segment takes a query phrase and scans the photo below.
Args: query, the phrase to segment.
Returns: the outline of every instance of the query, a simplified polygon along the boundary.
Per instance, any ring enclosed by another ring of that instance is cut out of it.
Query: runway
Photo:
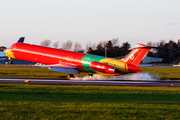
[[[180,81],[170,80],[172,81],[162,80],[163,81],[159,80],[64,80],[46,79],[36,79],[18,78],[0,78],[0,83],[6,83],[23,84],[31,84],[48,85],[94,85],[111,86],[164,86],[179,87],[180,85]]]

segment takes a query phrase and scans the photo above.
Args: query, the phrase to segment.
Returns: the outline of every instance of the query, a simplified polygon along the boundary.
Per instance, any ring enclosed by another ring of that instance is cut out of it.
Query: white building
[[[1,51],[0,54],[0,60],[6,60],[7,58],[8,57],[4,54],[5,53]]]
[[[142,63],[146,63],[157,62],[162,62],[163,58],[159,58],[151,57],[144,57],[144,60],[143,58]]]

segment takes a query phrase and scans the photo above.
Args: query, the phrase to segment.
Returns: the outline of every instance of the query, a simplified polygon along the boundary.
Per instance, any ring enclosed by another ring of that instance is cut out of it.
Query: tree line
[[[82,49],[82,45],[80,43],[76,42],[75,43],[74,48],[72,48],[73,46],[73,42],[70,40],[66,41],[65,44],[64,42],[60,48],[60,46],[58,41],[53,43],[53,45],[52,45],[54,48],[58,48],[66,50],[71,50],[77,52],[84,52]],[[41,42],[40,45],[42,46],[51,47],[51,40],[45,40]]]
[[[73,47],[73,42],[70,40],[67,41],[62,44],[60,48],[59,42],[54,42],[52,45],[52,47],[57,48],[63,49],[65,50],[69,50],[77,52],[83,52],[96,55],[105,56],[105,53],[107,57],[115,57],[124,56],[130,52],[129,47],[130,49],[130,44],[127,42],[123,43],[120,47],[119,45],[119,41],[118,38],[116,38],[111,40],[105,41],[100,41],[98,44],[94,43],[93,44],[90,42],[86,44],[86,46],[85,50],[82,49],[82,45],[80,43],[76,42],[75,43]],[[51,47],[51,41],[52,40],[45,40],[40,43],[41,46]]]
[[[116,38],[109,40],[105,41],[101,41],[98,43],[93,43],[93,44],[90,42],[86,44],[86,46],[85,50],[82,49],[82,45],[78,42],[75,42],[75,44],[70,40],[69,40],[65,42],[60,46],[59,42],[55,42],[52,44],[51,40],[43,40],[40,44],[41,46],[52,47],[60,49],[69,50],[77,52],[81,52],[86,53],[103,56],[115,58],[116,57],[123,57],[129,53],[130,51],[131,45],[127,42],[120,44],[118,38]],[[147,55],[149,57],[154,57],[163,58],[163,62],[166,63],[170,63],[174,61],[180,61],[180,38],[177,43],[172,40],[169,40],[169,42],[164,41],[166,40],[161,40],[158,42],[148,42],[147,45],[150,46],[157,47],[150,50]],[[3,46],[0,46],[0,51],[2,51],[7,48]]]
[[[84,52],[90,54],[98,55],[103,56],[115,58],[116,57],[122,57],[122,58],[128,54],[131,50],[130,51],[131,46],[128,42],[122,43],[120,46],[119,40],[118,38],[114,38],[114,39],[106,41],[101,41],[98,43],[93,43],[93,44],[90,42],[86,44],[86,46],[85,50],[82,50],[82,45],[76,41],[73,47],[73,42],[70,40],[67,41],[63,43],[61,47],[59,47],[59,42],[52,43],[54,48],[59,48],[67,50],[70,50],[78,52]],[[170,63],[174,61],[180,61],[180,38],[177,43],[172,40],[169,40],[169,42],[164,41],[166,40],[161,40],[158,42],[148,42],[147,44],[148,46],[157,47],[150,50],[147,55],[148,57],[152,57],[163,58],[163,62],[166,63]],[[49,40],[45,40],[41,42],[42,47],[43,46],[49,46],[51,45],[51,41]]]
[[[147,56],[152,57],[154,57],[163,58],[163,62],[166,63],[170,63],[174,61],[180,61],[180,38],[177,43],[172,40],[169,40],[169,42],[164,41],[166,40],[161,40],[158,42],[148,42],[147,45],[149,46],[153,46],[158,48],[153,48],[152,50],[148,52]]]

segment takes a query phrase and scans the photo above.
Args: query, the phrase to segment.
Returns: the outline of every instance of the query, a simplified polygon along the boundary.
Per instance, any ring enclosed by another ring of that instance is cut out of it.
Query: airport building
[[[141,63],[146,64],[147,63],[151,63],[162,62],[163,60],[163,58],[149,57],[144,57],[144,58]]]

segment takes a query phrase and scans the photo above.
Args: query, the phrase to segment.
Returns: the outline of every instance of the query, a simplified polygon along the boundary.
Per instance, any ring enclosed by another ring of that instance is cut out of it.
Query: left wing
[[[45,65],[37,63],[38,64],[36,64],[33,66],[42,67],[49,68],[50,70],[60,72],[70,73],[79,74],[80,73],[79,69],[71,65],[65,64],[60,63],[60,64],[49,65]]]

